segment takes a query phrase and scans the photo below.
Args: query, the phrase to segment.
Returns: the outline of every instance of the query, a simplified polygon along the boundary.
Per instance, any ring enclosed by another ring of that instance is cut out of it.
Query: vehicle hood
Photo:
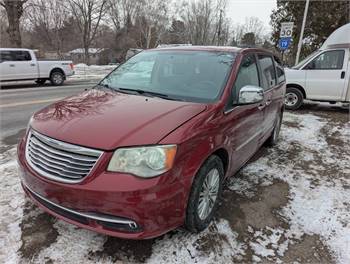
[[[57,102],[34,114],[31,121],[31,127],[35,130],[47,136],[70,143],[93,148],[105,150],[111,150],[121,146],[127,146],[156,144],[167,135],[178,127],[206,109],[206,105],[202,104],[167,100],[159,98],[118,93],[116,92],[93,89]]]

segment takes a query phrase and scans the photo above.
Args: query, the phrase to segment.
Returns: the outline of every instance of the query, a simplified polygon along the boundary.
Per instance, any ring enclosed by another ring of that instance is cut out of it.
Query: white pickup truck
[[[285,108],[292,110],[298,109],[302,104],[304,99],[318,101],[328,102],[333,104],[339,102],[348,103],[350,100],[350,23],[341,27],[332,33],[324,43],[320,49],[302,61],[291,69],[285,69],[287,87],[285,101]]]
[[[39,84],[43,84],[49,79],[52,85],[62,85],[67,77],[74,74],[74,70],[72,61],[37,60],[37,59],[33,50],[27,49],[4,48],[0,48],[0,82],[35,80]]]

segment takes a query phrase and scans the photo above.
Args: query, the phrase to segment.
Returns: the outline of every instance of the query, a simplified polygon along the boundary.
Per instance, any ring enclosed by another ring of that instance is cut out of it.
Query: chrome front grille
[[[101,151],[78,146],[62,142],[45,136],[33,130],[29,132],[26,148],[26,158],[31,167],[42,176],[54,180],[67,183],[75,183],[79,182],[90,173],[102,153]]]

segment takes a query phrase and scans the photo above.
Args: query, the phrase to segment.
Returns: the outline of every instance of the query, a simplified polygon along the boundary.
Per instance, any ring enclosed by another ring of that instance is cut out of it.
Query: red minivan
[[[142,239],[156,237],[180,226],[184,226],[194,233],[206,228],[215,214],[225,179],[239,170],[265,142],[271,145],[275,144],[279,133],[283,112],[285,81],[283,69],[271,52],[260,49],[225,47],[202,47],[190,46],[149,50],[139,53],[114,70],[94,88],[59,101],[34,114],[30,121],[26,135],[18,147],[18,158],[21,171],[22,185],[26,193],[36,204],[49,213],[72,224],[108,235],[133,239]]]

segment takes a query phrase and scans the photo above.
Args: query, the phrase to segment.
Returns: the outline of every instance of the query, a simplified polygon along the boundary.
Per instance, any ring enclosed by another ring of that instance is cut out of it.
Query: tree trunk
[[[90,65],[89,47],[86,47],[85,45],[84,50],[85,64],[88,65]]]
[[[7,1],[3,1],[3,7],[4,5],[7,15],[8,21],[8,25],[7,32],[9,35],[10,42],[12,47],[21,47],[22,43],[20,31],[20,19],[23,13],[23,4],[27,1],[22,1],[11,0]]]

